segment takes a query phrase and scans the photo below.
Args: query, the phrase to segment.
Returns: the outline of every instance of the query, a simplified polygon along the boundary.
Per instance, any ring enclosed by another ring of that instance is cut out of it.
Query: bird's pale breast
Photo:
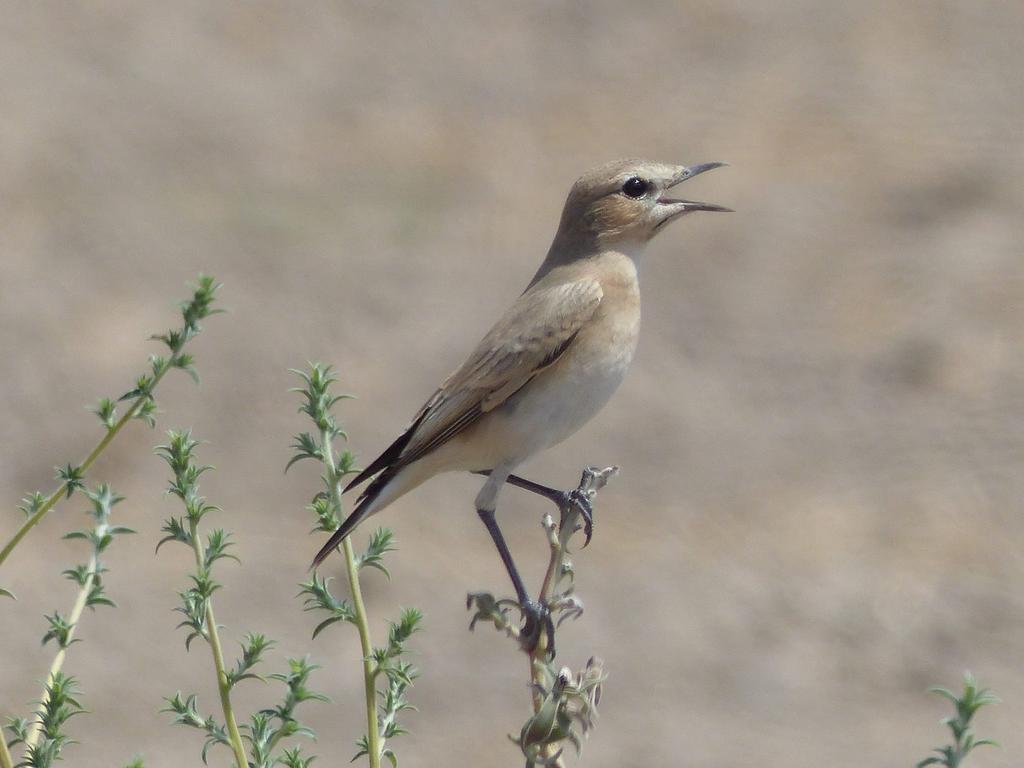
[[[488,456],[488,468],[504,463],[515,464],[570,437],[602,409],[623,381],[636,350],[640,321],[640,300],[635,267],[629,257],[613,254],[593,266],[601,283],[603,295],[599,308],[562,356],[552,365],[544,370],[501,406],[489,413],[464,435],[464,444],[452,452],[478,458],[482,453]]]

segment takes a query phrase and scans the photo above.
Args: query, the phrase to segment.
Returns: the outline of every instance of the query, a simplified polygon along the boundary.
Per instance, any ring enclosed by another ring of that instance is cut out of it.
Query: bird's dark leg
[[[585,548],[589,543],[593,532],[593,507],[590,497],[578,488],[567,491],[563,491],[546,486],[515,475],[508,475],[505,482],[544,497],[555,504],[563,513],[567,508],[576,507],[584,521]],[[474,473],[487,476],[491,475],[489,470],[482,470]]]
[[[539,641],[541,629],[547,632],[549,653],[554,654],[554,626],[547,606],[530,598],[497,522],[494,510],[477,508],[478,515],[488,531],[496,547],[515,589],[519,605],[525,619],[522,638],[524,645],[531,653]]]
[[[515,589],[519,602],[523,604],[530,602],[527,591],[515,565],[513,558],[497,522],[494,510],[477,509],[477,513],[487,529],[497,549]]]

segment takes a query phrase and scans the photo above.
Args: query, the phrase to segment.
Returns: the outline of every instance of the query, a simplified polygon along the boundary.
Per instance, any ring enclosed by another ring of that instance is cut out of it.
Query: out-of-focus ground
[[[531,276],[549,243],[567,187],[587,167],[624,155],[679,162],[730,160],[732,167],[694,181],[687,194],[735,207],[737,214],[692,216],[658,237],[644,266],[645,329],[632,375],[605,412],[575,438],[533,462],[527,475],[566,487],[584,464],[620,464],[623,473],[600,499],[594,544],[576,558],[585,618],[561,630],[560,658],[575,667],[597,652],[612,675],[583,766],[908,766],[945,738],[943,703],[923,692],[970,669],[1005,697],[979,724],[1005,748],[977,754],[976,766],[1018,766],[1024,758],[1024,350],[1024,3],[888,2],[490,3],[215,4],[199,2],[8,3],[0,17],[0,261],[4,531],[14,530],[21,493],[52,486],[52,466],[81,458],[99,433],[84,405],[125,390],[155,347],[145,336],[170,326],[185,283],[204,270],[222,280],[225,307],[195,346],[202,387],[176,376],[160,388],[160,428],[192,426],[217,470],[202,485],[235,535],[243,566],[225,565],[217,609],[228,639],[254,629],[279,640],[271,661],[309,652],[324,667],[313,683],[336,701],[306,710],[320,734],[317,765],[345,764],[362,729],[355,632],[343,627],[309,641],[312,620],[292,597],[316,546],[303,505],[318,483],[312,466],[281,475],[292,433],[304,428],[287,370],[313,359],[334,362],[357,401],[343,404],[343,419],[363,460],[384,446]],[[423,674],[412,694],[411,734],[395,743],[404,766],[522,764],[505,733],[518,730],[528,706],[524,661],[493,631],[466,632],[465,592],[506,588],[499,562],[470,505],[479,481],[454,475],[433,481],[386,512],[400,543],[390,584],[370,575],[367,593],[378,639],[400,604],[423,607],[427,630],[413,642]],[[66,668],[80,678],[90,714],[72,720],[68,765],[119,766],[138,751],[156,768],[198,765],[199,734],[170,727],[160,697],[193,688],[209,711],[216,702],[204,648],[186,657],[173,608],[190,556],[180,547],[152,556],[162,519],[178,510],[162,493],[167,472],[150,448],[162,435],[136,424],[92,473],[129,497],[116,511],[139,535],[110,549],[108,590],[121,607],[87,616]],[[84,549],[59,537],[85,520],[78,497],[54,512],[3,568],[0,581],[21,599],[0,604],[0,699],[5,715],[26,712],[54,649],[40,646],[44,612],[69,610],[73,587],[59,575]],[[500,519],[534,584],[545,553],[539,503],[513,490],[503,497]],[[271,700],[257,683],[248,702]]]

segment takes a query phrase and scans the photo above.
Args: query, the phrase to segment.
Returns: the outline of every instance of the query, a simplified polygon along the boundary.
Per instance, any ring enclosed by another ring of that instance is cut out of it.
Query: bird
[[[622,382],[635,354],[640,324],[640,292],[637,267],[649,242],[671,222],[695,211],[730,212],[726,207],[669,196],[675,186],[727,163],[710,162],[689,166],[628,159],[607,163],[584,174],[570,188],[552,244],[532,280],[457,369],[451,373],[421,407],[403,433],[345,487],[346,492],[365,485],[354,508],[313,559],[315,568],[363,521],[434,476],[448,471],[468,471],[487,476],[475,500],[475,510],[490,534],[514,586],[520,606],[535,620],[542,608],[531,601],[496,520],[495,512],[501,487],[510,482],[564,504],[568,495],[512,474],[515,469],[534,454],[558,444],[576,432],[604,406]]]

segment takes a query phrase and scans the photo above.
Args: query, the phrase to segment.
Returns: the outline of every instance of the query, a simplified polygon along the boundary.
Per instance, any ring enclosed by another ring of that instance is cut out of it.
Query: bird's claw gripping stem
[[[583,470],[578,487],[561,493],[556,501],[561,513],[560,530],[566,530],[566,525],[571,525],[573,530],[578,530],[575,526],[575,515],[582,517],[585,539],[583,548],[590,543],[593,533],[593,502],[596,495],[607,483],[609,479],[618,473],[618,466],[603,468],[589,467]]]
[[[585,537],[584,548],[590,543],[593,532],[593,505],[592,496],[580,488],[563,492],[562,497],[558,505],[564,521],[569,514],[576,513],[583,519],[583,529]]]
[[[521,601],[509,598],[497,599],[489,592],[481,592],[467,594],[466,608],[475,611],[468,628],[472,631],[480,621],[492,623],[500,631],[517,640],[524,651],[532,655],[540,643],[541,636],[545,638],[545,651],[549,658],[554,658],[554,641],[555,625],[551,607],[546,602],[528,599]],[[510,616],[511,609],[518,610],[522,623],[518,628]]]
[[[555,654],[555,627],[552,617],[550,607],[543,601],[526,600],[518,606],[523,617],[524,623],[519,638],[524,650],[532,654],[536,649],[543,633],[546,639],[546,652],[552,659]]]

